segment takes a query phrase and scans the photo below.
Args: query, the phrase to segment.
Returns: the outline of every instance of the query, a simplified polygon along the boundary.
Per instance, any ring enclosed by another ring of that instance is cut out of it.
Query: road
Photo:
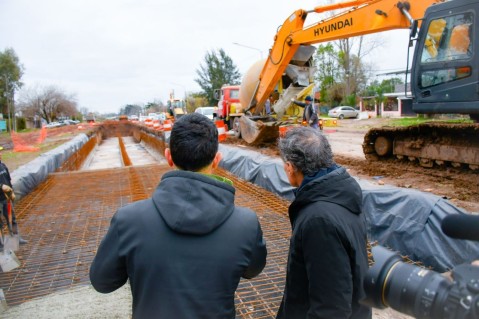
[[[365,157],[362,149],[362,145],[365,133],[365,131],[353,130],[341,128],[325,128],[323,131],[327,136],[334,154],[339,154],[355,158],[361,159],[365,159]]]

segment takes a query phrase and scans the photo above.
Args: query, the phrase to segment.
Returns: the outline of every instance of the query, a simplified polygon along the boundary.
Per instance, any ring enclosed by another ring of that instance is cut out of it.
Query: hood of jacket
[[[153,202],[159,213],[168,226],[173,230],[180,233],[200,235],[209,233],[222,224],[233,212],[235,207],[234,202],[235,189],[230,185],[203,174],[187,171],[176,170],[164,174],[159,184],[152,197]]]
[[[292,204],[292,208],[295,210],[314,202],[322,201],[334,203],[344,207],[352,213],[357,215],[361,214],[362,200],[362,196],[361,189],[354,178],[349,175],[344,167],[341,166],[326,175],[317,178],[310,181],[297,190],[295,199]]]

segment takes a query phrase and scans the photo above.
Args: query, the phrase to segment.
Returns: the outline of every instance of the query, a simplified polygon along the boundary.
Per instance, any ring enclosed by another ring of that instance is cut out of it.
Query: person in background
[[[23,238],[19,234],[18,225],[16,219],[13,203],[15,199],[15,194],[13,188],[9,171],[6,165],[1,161],[2,159],[3,147],[0,146],[0,189],[1,187],[0,196],[0,207],[2,210],[2,214],[8,226],[8,230],[11,235],[18,235],[19,243],[22,245],[29,242]],[[8,222],[8,199],[12,202],[11,208],[12,220],[12,226]],[[3,221],[0,215],[0,231],[3,238]],[[0,243],[0,251],[3,251],[3,239]]]
[[[265,102],[265,111],[267,115],[270,115],[271,113],[271,94]]]
[[[235,318],[234,294],[241,278],[252,278],[258,275],[265,267],[267,251],[260,224],[255,213],[249,209],[235,206],[235,190],[230,180],[212,173],[222,159],[218,149],[218,132],[214,123],[205,116],[198,113],[192,113],[183,116],[176,121],[171,132],[169,147],[165,149],[165,157],[170,166],[178,168],[164,174],[151,198],[133,203],[119,209],[112,218],[110,227],[99,247],[90,269],[90,277],[93,287],[99,292],[108,293],[120,288],[129,280],[133,298],[133,318]]]
[[[288,212],[292,227],[284,295],[276,318],[372,318],[371,309],[358,303],[365,295],[362,283],[368,269],[367,240],[366,220],[362,210],[362,191],[356,180],[349,175],[346,169],[336,164],[327,138],[318,130],[308,127],[298,127],[290,130],[279,141],[279,150],[284,163],[284,169],[291,185],[296,188],[295,198],[289,207]]]
[[[312,97],[308,95],[305,99],[305,103],[297,101],[293,98],[292,97],[291,102],[303,108],[304,108],[303,115],[303,122],[307,122],[310,127],[317,129],[319,128],[319,118],[316,110],[314,106],[313,99]]]

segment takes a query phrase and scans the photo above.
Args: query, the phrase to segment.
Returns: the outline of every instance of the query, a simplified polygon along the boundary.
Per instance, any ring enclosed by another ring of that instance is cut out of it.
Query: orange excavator
[[[279,126],[285,123],[281,120],[291,106],[291,99],[313,82],[313,55],[315,51],[313,44],[396,29],[410,29],[411,40],[416,40],[411,76],[412,103],[414,112],[421,114],[468,114],[475,124],[441,124],[427,123],[407,128],[374,128],[366,134],[363,146],[365,157],[372,160],[394,156],[400,159],[418,160],[422,166],[431,167],[435,164],[451,163],[455,166],[467,165],[472,169],[479,169],[479,72],[479,41],[475,41],[479,30],[479,2],[475,0],[454,0],[450,1],[432,0],[400,1],[396,0],[357,0],[316,7],[311,11],[299,10],[292,13],[278,30],[268,57],[265,62],[256,62],[244,76],[240,90],[240,101],[246,113],[239,120],[239,135],[251,145],[275,141],[279,135]],[[341,13],[304,28],[305,19],[309,14],[326,12],[344,8]],[[263,112],[265,100],[275,92],[281,92],[273,107],[277,117],[264,116]]]

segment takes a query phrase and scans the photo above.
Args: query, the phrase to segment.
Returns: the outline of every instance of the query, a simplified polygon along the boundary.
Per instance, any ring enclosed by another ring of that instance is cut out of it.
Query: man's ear
[[[175,163],[174,165],[171,155],[171,152],[169,148],[165,148],[165,153],[164,151],[165,158],[167,161],[170,167],[174,167]]]
[[[215,169],[217,168],[222,158],[222,154],[219,152],[217,152],[213,160],[212,164],[212,168]]]

